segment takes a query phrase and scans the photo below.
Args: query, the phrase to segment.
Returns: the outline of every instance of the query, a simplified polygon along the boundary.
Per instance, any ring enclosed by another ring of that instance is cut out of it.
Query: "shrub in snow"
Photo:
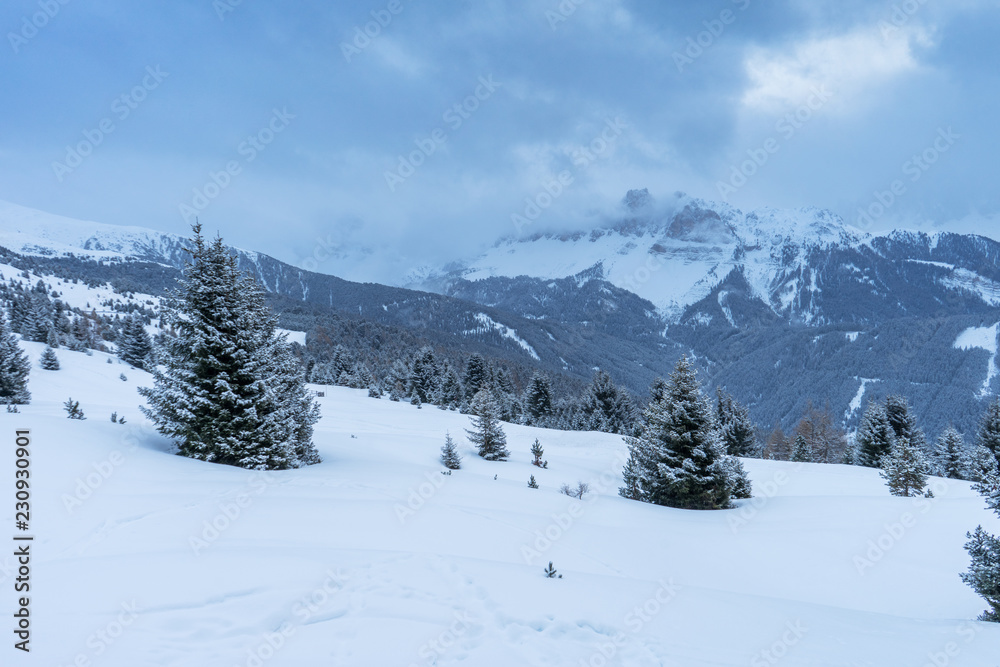
[[[449,433],[446,433],[446,440],[441,450],[441,461],[444,466],[450,470],[457,470],[461,468],[461,458],[458,452],[455,444]]]
[[[119,377],[120,380],[122,381],[126,381],[128,380],[127,376],[123,373],[121,373]]]
[[[531,475],[527,484],[528,488],[536,489],[540,488],[536,481],[534,476],[532,475]]]
[[[585,494],[589,492],[589,484],[579,481],[576,487],[571,487],[567,484],[563,484],[560,488],[560,493],[575,498],[582,499]]]
[[[68,419],[85,420],[84,412],[80,409],[79,402],[69,398],[63,405],[68,414]]]
[[[557,571],[554,567],[552,562],[550,561],[544,571],[546,578],[562,578],[562,575],[557,573]]]
[[[368,392],[368,397],[378,399],[382,398],[382,391],[374,384],[369,387]]]
[[[16,404],[8,404],[6,408],[7,413],[19,413],[19,410]]]

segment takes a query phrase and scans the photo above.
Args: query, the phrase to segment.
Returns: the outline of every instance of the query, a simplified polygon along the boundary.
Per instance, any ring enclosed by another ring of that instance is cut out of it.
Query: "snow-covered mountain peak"
[[[71,255],[92,257],[97,259],[124,258],[135,258],[161,262],[178,254],[186,241],[183,237],[134,226],[120,226],[73,219],[6,202],[0,200],[0,245],[20,254],[43,256],[64,256]]]

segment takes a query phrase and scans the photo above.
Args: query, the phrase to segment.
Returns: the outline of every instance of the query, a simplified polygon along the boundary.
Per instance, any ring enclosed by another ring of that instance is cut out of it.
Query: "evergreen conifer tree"
[[[796,462],[813,462],[812,453],[809,444],[804,435],[800,434],[795,437],[791,461]]]
[[[499,409],[494,398],[489,390],[482,390],[475,397],[472,404],[473,416],[472,421],[473,429],[466,431],[470,440],[478,448],[478,452],[481,457],[489,461],[505,461],[509,456],[509,452],[506,447],[506,436],[500,423]]]
[[[442,447],[441,462],[448,470],[459,470],[461,467],[461,458],[458,452],[455,444],[449,433],[446,433],[446,438],[445,443]]]
[[[724,392],[721,388],[717,390],[717,412],[716,416],[719,427],[720,438],[729,455],[753,458],[761,457],[762,449],[756,441],[756,436],[753,424],[750,417],[749,409],[735,400],[732,396]]]
[[[536,372],[532,377],[525,391],[524,406],[527,424],[544,425],[553,414],[553,407],[551,383],[546,375]]]
[[[974,533],[967,533],[969,540],[965,546],[971,558],[969,570],[961,575],[963,581],[988,602],[989,608],[978,619],[982,621],[1000,622],[1000,537],[983,530],[982,526],[978,526]],[[974,487],[986,497],[987,506],[1000,516],[1000,468],[994,468],[990,475]],[[984,445],[978,449],[989,452]]]
[[[929,451],[924,432],[917,426],[916,419],[905,396],[897,395],[891,395],[886,398],[886,415],[895,437],[905,439],[913,446],[919,449],[928,458],[932,457],[933,452]]]
[[[255,280],[238,272],[235,259],[218,238],[209,245],[201,235],[200,225],[195,224],[191,263],[186,268],[179,293],[175,295],[176,310],[167,317],[178,335],[166,342],[160,355],[164,368],[153,369],[155,387],[139,389],[150,405],[141,409],[157,425],[158,431],[177,442],[180,454],[191,458],[259,470],[284,469],[319,461],[311,440],[312,427],[318,417],[318,409],[304,385],[304,371],[291,354],[286,338],[276,334],[274,319],[265,305],[263,292]]]
[[[0,402],[10,405],[27,404],[30,400],[30,393],[27,387],[27,382],[31,366],[27,356],[21,348],[5,317],[0,314]]]
[[[984,447],[992,453],[999,466],[1000,464],[1000,395],[992,399],[989,403],[981,418],[976,437],[975,443],[977,447]]]
[[[882,457],[890,453],[895,437],[893,429],[887,416],[885,406],[880,402],[870,401],[859,425],[855,440],[856,454],[856,464],[868,467],[879,467]]]
[[[118,343],[118,356],[124,362],[141,369],[148,369],[150,365],[149,361],[153,348],[152,342],[146,330],[142,319],[134,315],[127,319],[122,329],[122,333]]]
[[[80,406],[78,401],[74,401],[71,397],[63,404],[65,410],[68,414],[68,419],[81,420],[85,420],[86,418]]]
[[[685,509],[716,509],[729,507],[733,488],[732,465],[719,441],[712,408],[702,394],[694,371],[686,357],[682,357],[668,380],[668,385],[661,399],[650,403],[643,414],[638,436],[626,438],[631,456],[624,470],[625,484],[620,491],[621,495],[656,504]]]
[[[927,484],[927,477],[929,473],[929,466],[921,450],[912,444],[906,438],[902,437],[894,440],[890,453],[881,459],[880,470],[880,476],[884,478],[893,496],[913,497],[921,495]]]
[[[528,482],[528,488],[534,489],[538,489],[539,487],[536,480],[535,479],[534,475],[531,475]]]
[[[938,470],[944,477],[952,479],[965,479],[967,474],[965,448],[962,435],[953,427],[949,426],[940,435],[937,444],[936,461]]]
[[[547,468],[547,461],[542,460],[544,453],[543,448],[537,437],[531,447],[531,452],[533,456],[532,464],[538,467]]]
[[[46,347],[40,358],[40,365],[42,369],[53,371],[60,370],[60,363],[56,354],[51,347]]]
[[[469,357],[466,366],[466,370],[462,380],[465,391],[465,395],[468,400],[472,400],[481,390],[486,384],[488,380],[489,372],[485,360],[482,355],[475,353]]]

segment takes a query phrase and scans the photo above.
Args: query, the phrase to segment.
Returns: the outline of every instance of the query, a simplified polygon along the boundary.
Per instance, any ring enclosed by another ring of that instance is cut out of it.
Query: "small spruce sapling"
[[[119,377],[120,380],[122,381],[126,381],[128,380],[127,376],[123,373],[121,373]]]
[[[547,461],[543,461],[542,457],[544,454],[544,450],[538,439],[536,438],[531,448],[531,452],[534,458],[532,464],[540,468],[547,468]]]
[[[528,488],[534,489],[538,489],[540,487],[539,486],[536,481],[534,475],[531,475],[527,484]]]
[[[441,462],[448,470],[459,470],[461,467],[461,458],[458,452],[455,444],[449,433],[446,433],[446,440],[441,449]]]
[[[60,363],[52,347],[46,347],[40,359],[40,367],[45,370],[55,371],[60,370]]]
[[[68,419],[82,420],[86,419],[84,412],[80,409],[79,402],[69,398],[64,404],[64,408],[68,414]]]
[[[547,578],[562,578],[562,575],[557,573],[557,570],[555,569],[552,561],[550,561],[544,571]]]

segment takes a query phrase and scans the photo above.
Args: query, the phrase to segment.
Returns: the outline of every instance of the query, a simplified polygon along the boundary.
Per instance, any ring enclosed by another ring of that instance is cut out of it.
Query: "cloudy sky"
[[[0,48],[0,199],[72,217],[184,233],[193,214],[234,245],[257,249],[299,265],[331,246],[377,249],[371,263],[462,256],[504,234],[593,225],[632,188],[645,188],[662,200],[679,190],[705,199],[724,199],[742,208],[815,206],[833,209],[849,221],[885,228],[896,226],[974,230],[996,236],[1000,199],[997,186],[1000,3],[996,0],[823,0],[676,2],[645,0],[488,0],[272,3],[261,0],[180,0],[134,3],[99,0],[6,0],[0,9],[4,43]],[[337,274],[336,259],[317,268]]]

